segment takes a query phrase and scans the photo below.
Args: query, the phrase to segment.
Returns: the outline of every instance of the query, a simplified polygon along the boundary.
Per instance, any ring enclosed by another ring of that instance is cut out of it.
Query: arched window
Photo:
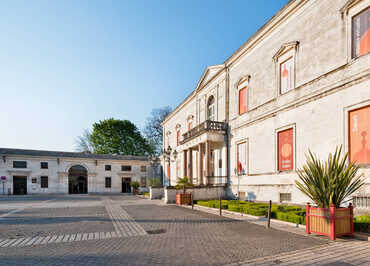
[[[208,100],[207,106],[208,114],[208,120],[214,121],[215,119],[215,103],[214,103],[215,101],[213,96],[210,96]]]

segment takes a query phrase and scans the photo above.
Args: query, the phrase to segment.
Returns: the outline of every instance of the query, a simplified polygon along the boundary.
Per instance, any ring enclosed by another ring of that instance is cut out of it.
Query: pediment
[[[343,14],[347,14],[349,9],[358,3],[362,1],[363,0],[348,0],[344,6],[340,9],[340,12]]]
[[[203,73],[196,87],[196,91],[199,91],[203,86],[205,84],[217,74],[220,70],[224,68],[224,65],[216,65],[212,66],[208,66]]]
[[[297,41],[292,41],[294,42],[290,42],[283,44],[275,54],[273,57],[274,61],[278,61],[276,60],[282,55],[288,51],[292,49],[294,49],[296,50],[299,44],[299,42]]]

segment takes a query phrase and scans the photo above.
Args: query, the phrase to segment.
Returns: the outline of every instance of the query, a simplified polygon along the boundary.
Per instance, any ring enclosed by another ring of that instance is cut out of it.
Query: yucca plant
[[[189,187],[193,187],[193,184],[191,184],[188,178],[189,177],[186,177],[182,178],[178,178],[177,182],[176,189],[178,189],[182,188],[183,190],[183,194],[185,194],[186,188]]]
[[[348,153],[343,155],[342,150],[342,146],[337,147],[334,154],[329,154],[327,161],[320,161],[309,149],[308,156],[306,153],[306,163],[303,168],[298,170],[298,180],[295,181],[298,188],[301,191],[306,195],[320,208],[329,208],[333,203],[336,208],[340,207],[342,203],[348,201],[350,196],[359,189],[364,183],[362,176],[358,174],[359,168],[357,165],[352,162],[348,162]]]

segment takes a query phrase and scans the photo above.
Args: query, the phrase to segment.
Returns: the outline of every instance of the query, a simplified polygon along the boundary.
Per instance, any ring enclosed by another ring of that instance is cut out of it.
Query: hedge
[[[272,218],[297,224],[306,224],[306,213],[305,209],[299,206],[295,206],[279,205],[273,204],[271,210],[271,218]],[[256,203],[244,201],[234,200],[222,200],[222,209],[227,209],[231,211],[237,212],[241,212],[247,214],[257,216],[266,216],[268,211],[268,204],[264,203]],[[354,219],[354,227],[355,231],[358,231],[370,233],[370,215],[366,215],[362,216],[356,216]],[[219,208],[219,200],[206,200],[200,201],[200,200],[196,203],[202,206],[214,208]]]
[[[354,230],[357,231],[368,233],[370,233],[370,215],[365,215],[361,216],[358,216],[354,217]]]

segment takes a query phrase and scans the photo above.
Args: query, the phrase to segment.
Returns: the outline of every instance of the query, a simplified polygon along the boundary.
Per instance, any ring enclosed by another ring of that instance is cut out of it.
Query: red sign
[[[365,164],[370,163],[370,106],[351,111],[349,114],[349,156],[351,161],[361,164]]]
[[[294,158],[293,149],[293,128],[278,132],[278,170],[281,171],[293,170],[293,162]]]

